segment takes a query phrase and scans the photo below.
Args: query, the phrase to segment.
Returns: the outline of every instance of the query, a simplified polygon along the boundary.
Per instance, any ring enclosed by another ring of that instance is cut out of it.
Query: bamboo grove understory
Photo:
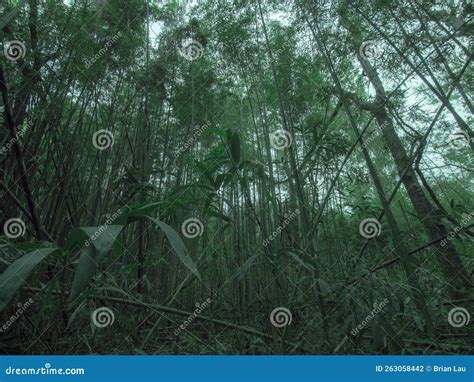
[[[3,0],[1,5],[0,104],[0,352],[8,354],[472,354],[474,235],[472,93],[473,4],[466,0],[224,0]]]

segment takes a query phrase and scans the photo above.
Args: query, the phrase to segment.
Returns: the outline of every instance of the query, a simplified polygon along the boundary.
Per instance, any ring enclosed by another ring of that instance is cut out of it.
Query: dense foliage
[[[3,0],[0,19],[2,50],[0,60],[1,113],[0,150],[0,352],[9,354],[472,354],[474,338],[469,321],[473,306],[473,136],[472,4],[468,1],[406,0],[181,1],[177,0]]]

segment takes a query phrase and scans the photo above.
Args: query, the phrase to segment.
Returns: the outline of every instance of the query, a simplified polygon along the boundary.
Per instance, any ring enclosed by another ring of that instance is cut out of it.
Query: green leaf
[[[232,276],[230,277],[226,283],[227,285],[232,279],[233,281],[236,277],[238,280],[242,280],[242,279],[248,271],[255,261],[259,255],[258,253],[257,253],[253,255],[248,259],[247,259],[238,272],[237,272]]]
[[[35,266],[39,264],[44,259],[49,255],[58,249],[53,247],[51,248],[43,248],[35,250],[23,256],[11,264],[0,276],[0,311],[6,308],[8,304],[15,294],[25,282]]]
[[[151,217],[147,217],[151,220],[158,225],[158,226],[163,232],[169,241],[178,257],[185,266],[201,281],[201,277],[194,262],[190,256],[186,248],[184,243],[178,233],[171,227],[165,223],[157,219]]]
[[[278,210],[278,206],[274,197],[271,192],[267,192],[267,197],[270,201],[273,207],[277,210]]]
[[[70,297],[71,300],[75,299],[78,295],[86,289],[90,281],[97,271],[99,266],[112,247],[115,241],[123,228],[123,225],[108,225],[110,226],[90,227],[81,227],[75,230],[74,234],[78,237],[80,232],[84,232],[82,238],[88,240],[89,245],[82,249],[78,265],[75,272]]]
[[[113,221],[118,225],[125,225],[134,222],[151,215],[156,213],[155,212],[166,202],[162,201],[157,202],[153,202],[142,206],[135,206],[133,210],[123,213],[116,219]]]
[[[321,279],[317,279],[317,281],[319,285],[321,292],[323,295],[327,295],[330,291],[331,289],[329,285],[325,280]]]
[[[316,269],[310,264],[309,264],[302,259],[295,253],[290,251],[286,251],[287,253],[301,265],[308,270],[313,271]]]
[[[213,184],[214,186],[214,180],[210,171],[209,172],[209,168],[207,167],[202,163],[198,161],[195,161],[196,165],[212,186]]]
[[[206,133],[225,139],[226,137],[225,131],[220,130],[215,128],[208,128],[207,130],[206,128]]]

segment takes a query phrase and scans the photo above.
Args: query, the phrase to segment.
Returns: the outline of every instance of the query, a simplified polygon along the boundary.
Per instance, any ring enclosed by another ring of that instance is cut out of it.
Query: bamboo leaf
[[[178,233],[171,227],[165,223],[157,219],[151,217],[147,217],[151,220],[158,225],[165,235],[173,248],[178,257],[185,266],[201,281],[201,277],[195,264],[188,252],[184,243]]]
[[[56,251],[58,248],[43,248],[35,250],[23,256],[11,264],[0,276],[0,311],[6,308],[8,304],[16,293],[26,281],[26,280],[34,268],[49,255]]]
[[[82,292],[86,289],[90,281],[97,272],[100,264],[102,263],[105,257],[112,247],[115,241],[123,228],[123,225],[108,225],[110,226],[90,227],[79,227],[74,234],[77,238],[80,237],[80,232],[84,232],[82,238],[87,240],[86,245],[81,251],[80,259],[75,272],[70,295],[71,300],[75,299]],[[89,244],[87,247],[87,241]]]

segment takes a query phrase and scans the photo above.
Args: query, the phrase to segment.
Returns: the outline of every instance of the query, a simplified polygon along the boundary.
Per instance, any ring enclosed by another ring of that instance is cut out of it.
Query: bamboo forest
[[[474,4],[465,0],[2,0],[0,7],[0,349],[2,355],[438,355],[473,355],[474,190],[473,69]]]

